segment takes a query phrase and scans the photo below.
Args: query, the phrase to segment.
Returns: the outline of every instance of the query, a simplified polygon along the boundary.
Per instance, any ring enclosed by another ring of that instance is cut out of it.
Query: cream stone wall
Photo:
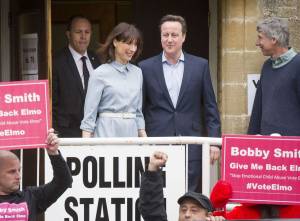
[[[262,55],[260,51],[255,45],[256,38],[257,34],[256,29],[256,25],[258,20],[265,17],[275,16],[287,19],[289,21],[291,36],[290,43],[296,50],[300,50],[300,0],[220,0],[220,27],[218,76],[218,98],[222,124],[222,130],[223,134],[235,133],[236,134],[242,134],[246,133],[248,127],[249,117],[247,111],[248,106],[247,89],[247,74],[259,74],[262,65],[266,58]]]

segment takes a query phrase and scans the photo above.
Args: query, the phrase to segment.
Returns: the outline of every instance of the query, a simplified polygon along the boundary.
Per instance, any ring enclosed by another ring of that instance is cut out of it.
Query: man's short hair
[[[170,15],[166,15],[161,18],[159,25],[159,29],[161,30],[161,27],[163,23],[168,22],[179,22],[181,24],[182,28],[182,33],[185,34],[186,34],[187,30],[187,25],[185,20],[182,16],[176,15],[172,15],[168,14]]]
[[[87,20],[91,25],[91,21],[85,16],[80,14],[76,15],[74,15],[69,18],[67,24],[66,30],[69,31],[70,31],[75,20],[79,19],[83,19]]]
[[[4,159],[10,158],[17,159],[18,159],[17,155],[11,151],[7,150],[0,150],[0,169],[1,169]]]
[[[181,204],[184,200],[189,199],[191,199],[197,202],[199,205],[200,206],[205,209],[209,212],[213,212],[213,210],[214,210],[210,200],[209,199],[209,198],[204,195],[200,193],[189,191],[182,196],[178,199],[178,204]]]
[[[289,32],[288,23],[286,20],[276,17],[271,17],[262,20],[258,22],[256,30],[260,33],[263,33],[267,37],[271,39],[273,38],[277,40],[279,46],[287,48],[289,47]]]

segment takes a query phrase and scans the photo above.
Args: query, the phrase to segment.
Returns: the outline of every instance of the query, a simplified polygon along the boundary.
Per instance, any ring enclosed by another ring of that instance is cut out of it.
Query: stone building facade
[[[288,20],[290,27],[290,44],[296,51],[300,51],[300,0],[221,0],[219,10],[219,20],[220,24],[219,37],[219,51],[218,74],[218,98],[221,115],[222,125],[222,130],[223,134],[243,134],[247,131],[249,119],[248,110],[247,83],[247,78],[248,74],[259,74],[262,64],[268,58],[261,55],[260,49],[255,46],[257,36],[256,27],[257,21],[262,18],[274,16],[283,18]]]

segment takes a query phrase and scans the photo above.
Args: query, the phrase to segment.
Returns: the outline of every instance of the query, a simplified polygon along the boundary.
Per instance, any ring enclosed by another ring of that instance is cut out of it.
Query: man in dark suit
[[[82,133],[80,127],[81,121],[83,118],[83,112],[85,97],[89,75],[99,64],[98,58],[95,57],[93,53],[87,51],[88,45],[89,45],[92,31],[91,23],[86,17],[79,15],[70,18],[67,28],[66,35],[70,44],[58,53],[53,60],[53,65],[52,100],[52,106],[53,128],[58,131],[59,137],[81,137]]]
[[[161,41],[163,52],[158,55],[145,60],[139,63],[143,73],[144,81],[144,101],[143,108],[146,125],[146,131],[148,136],[201,136],[220,137],[220,123],[219,114],[211,81],[208,63],[205,59],[191,55],[182,51],[182,46],[185,40],[186,34],[186,22],[181,16],[171,15],[167,15],[162,18],[160,23]],[[201,147],[194,145],[190,145],[189,150],[189,179],[188,184],[191,191],[197,190],[198,183],[201,177]],[[210,146],[211,163],[220,157],[220,149],[215,146]]]

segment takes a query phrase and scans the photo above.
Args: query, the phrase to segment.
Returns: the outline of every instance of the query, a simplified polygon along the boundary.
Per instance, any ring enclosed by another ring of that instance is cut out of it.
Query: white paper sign
[[[178,220],[178,207],[177,200],[186,190],[186,149],[184,145],[152,146],[144,145],[138,146],[120,145],[92,146],[91,147],[85,146],[64,147],[60,149],[71,170],[73,178],[72,188],[70,188],[45,212],[45,221],[101,220],[124,221],[136,221],[141,220],[137,207],[137,200],[139,196],[141,172],[145,170],[145,165],[154,151],[158,150],[168,153],[168,161],[166,167],[163,168],[164,177],[166,185],[164,189],[164,195],[166,200],[168,220]],[[46,183],[52,179],[52,169],[48,156],[45,163],[45,171]]]
[[[260,74],[248,74],[248,115],[251,115],[252,110],[255,96],[256,92],[257,83],[260,78]]]
[[[25,34],[21,36],[21,67],[22,75],[38,75],[38,36],[37,32],[32,34]],[[34,77],[29,78],[33,80]]]

